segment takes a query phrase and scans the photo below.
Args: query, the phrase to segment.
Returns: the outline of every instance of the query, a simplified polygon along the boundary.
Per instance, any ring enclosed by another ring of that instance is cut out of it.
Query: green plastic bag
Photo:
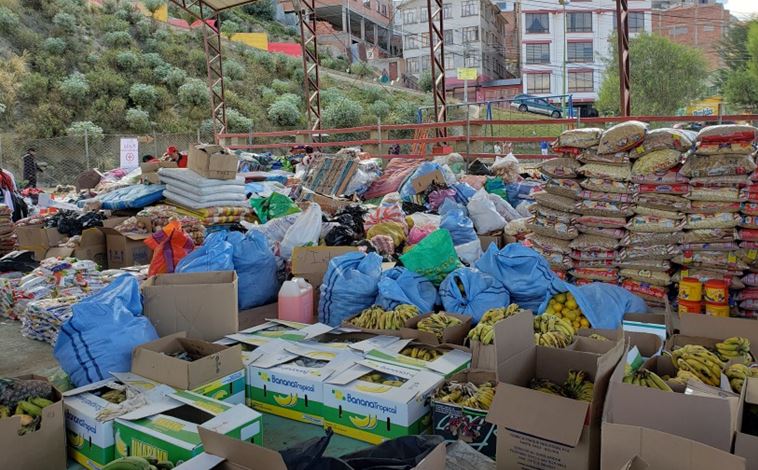
[[[437,286],[445,279],[448,274],[462,265],[455,250],[452,238],[449,232],[443,229],[438,229],[426,236],[408,252],[399,258],[407,269],[423,276],[431,281]]]
[[[300,212],[299,207],[288,197],[275,192],[266,198],[250,198],[250,205],[255,212],[261,224],[265,224],[269,220]]]
[[[495,194],[512,204],[508,197],[505,184],[501,178],[487,178],[484,186],[485,192]]]

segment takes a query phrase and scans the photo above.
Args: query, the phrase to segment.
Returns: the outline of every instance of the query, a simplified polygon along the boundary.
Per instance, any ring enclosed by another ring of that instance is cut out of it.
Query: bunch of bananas
[[[493,308],[485,312],[477,325],[469,331],[468,338],[472,341],[477,341],[483,344],[492,344],[494,341],[494,325],[498,322],[508,317],[517,314],[523,310],[515,303],[505,307]]]
[[[402,304],[397,306],[394,310],[386,311],[379,306],[375,305],[364,310],[356,317],[349,322],[355,326],[368,329],[391,330],[398,330],[405,326],[405,322],[409,319],[419,314],[418,308],[412,305]]]
[[[720,359],[726,362],[735,359],[743,363],[747,364],[751,363],[753,359],[750,350],[750,342],[748,338],[740,337],[731,337],[715,345],[717,353]]]
[[[596,333],[592,333],[594,334],[589,335],[589,339],[590,338],[600,341],[609,341],[609,339],[603,336]]]
[[[705,384],[718,387],[720,383],[720,377],[724,365],[716,355],[701,345],[693,345],[689,344],[670,352],[672,360],[677,369],[692,372]]]
[[[569,321],[575,330],[582,328],[589,328],[590,324],[588,319],[584,315],[573,296],[570,292],[556,294],[551,298],[544,313],[562,318]]]
[[[124,389],[112,389],[99,396],[103,399],[112,403],[117,404],[121,403],[127,399],[126,390]]]
[[[689,380],[691,380],[703,383],[700,377],[693,373],[688,370],[679,369],[676,376],[674,378],[668,379],[669,381],[680,384],[686,386]]]
[[[400,387],[407,381],[399,377],[387,375],[379,372],[371,372],[362,376],[357,380],[378,384],[386,385],[396,387]]]
[[[735,363],[726,368],[725,374],[729,380],[732,390],[736,393],[741,393],[745,381],[750,377],[758,377],[758,368],[752,368],[740,363]]]
[[[534,317],[534,339],[536,345],[560,348],[565,348],[573,342],[575,333],[573,327],[567,320],[548,314],[545,314]]]
[[[623,382],[650,388],[658,389],[664,391],[672,392],[673,391],[669,385],[658,375],[654,372],[646,369],[639,369],[636,371],[630,371],[623,377]]]
[[[483,410],[489,410],[495,393],[494,384],[490,382],[486,382],[477,386],[470,382],[463,383],[455,381],[446,382],[436,393],[434,398],[443,403],[454,403],[465,407]]]
[[[159,461],[153,457],[146,457],[130,456],[117,459],[104,466],[102,470],[170,470],[174,468],[174,464],[169,461]]]
[[[413,346],[414,347],[408,346],[401,350],[400,354],[410,357],[427,361],[433,361],[444,354],[434,349],[425,347]]]
[[[439,341],[443,341],[444,330],[448,328],[453,327],[462,323],[462,321],[455,317],[449,316],[444,312],[437,313],[434,313],[418,322],[417,327],[418,331],[423,331],[431,333],[435,335]]]
[[[561,386],[547,379],[541,378],[532,378],[528,384],[528,387],[535,390],[556,395],[560,395],[568,398],[590,402],[592,401],[594,384],[587,377],[586,372],[580,371],[570,370],[566,380]]]
[[[4,405],[0,406],[0,419],[10,417],[11,415],[19,417],[21,426],[18,431],[18,435],[23,435],[37,430],[41,421],[42,415],[42,410],[46,407],[52,405],[52,401],[42,397],[32,397],[26,400],[22,400],[17,402],[14,412],[12,414],[10,408]]]

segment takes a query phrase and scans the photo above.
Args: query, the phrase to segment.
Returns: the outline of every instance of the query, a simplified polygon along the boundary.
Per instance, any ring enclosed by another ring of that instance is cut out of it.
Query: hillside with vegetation
[[[0,55],[5,65],[0,70],[0,131],[30,138],[43,138],[88,133],[193,133],[198,129],[209,132],[209,94],[206,83],[206,68],[201,30],[188,31],[167,27],[142,13],[129,1],[105,0],[102,7],[90,6],[86,0],[0,0]],[[267,52],[236,43],[224,42],[228,129],[231,133],[299,128],[305,125],[302,89],[303,73],[301,59]],[[413,122],[421,97],[360,80],[370,72],[363,66],[354,68],[355,82],[322,77],[322,115],[325,127],[345,127],[376,122],[378,116],[385,123]],[[242,31],[264,31],[277,40],[292,40],[295,34],[292,28],[272,21],[274,4],[264,2],[225,13],[222,31],[225,35]],[[324,57],[321,64],[345,71],[346,63],[340,58]],[[162,2],[143,2],[151,10]]]

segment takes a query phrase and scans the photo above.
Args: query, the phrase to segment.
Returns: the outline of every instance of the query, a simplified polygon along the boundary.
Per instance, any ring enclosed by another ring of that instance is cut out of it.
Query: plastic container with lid
[[[729,284],[726,280],[720,279],[710,279],[705,282],[704,287],[704,297],[705,301],[715,304],[727,304],[729,296]]]
[[[701,282],[697,278],[691,277],[683,277],[679,284],[679,292],[678,297],[680,301],[699,302],[702,300],[702,293],[703,287]]]
[[[678,300],[678,311],[680,314],[685,313],[697,314],[701,314],[703,310],[703,303],[699,301],[697,302],[682,300]]]
[[[283,320],[305,323],[313,323],[313,287],[302,278],[297,277],[283,283],[278,294],[278,319]]]
[[[719,304],[708,302],[706,302],[705,306],[706,314],[711,316],[722,317],[729,317],[730,312],[730,308],[728,304]]]

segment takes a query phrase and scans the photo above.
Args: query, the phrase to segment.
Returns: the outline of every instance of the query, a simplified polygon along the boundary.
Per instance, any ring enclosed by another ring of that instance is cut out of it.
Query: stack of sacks
[[[13,251],[16,243],[15,228],[12,218],[12,212],[6,205],[0,205],[0,256],[3,256]]]
[[[580,154],[598,145],[603,130],[597,129],[582,129],[563,132],[552,145],[552,152],[561,156],[544,162],[540,166],[540,171],[547,179],[542,191],[531,194],[536,203],[529,207],[532,216],[525,224],[530,233],[526,238],[526,243],[545,258],[549,262],[551,269],[564,279],[573,266],[571,256],[572,251],[570,243],[580,235],[575,223],[580,204],[579,200],[582,189],[578,180],[581,164],[576,157]]]
[[[758,231],[747,228],[738,230],[738,225],[745,222],[750,223],[750,218],[742,220],[740,213],[742,200],[749,197],[750,191],[745,189],[750,183],[750,175],[756,168],[752,154],[752,143],[756,137],[756,129],[751,126],[724,125],[704,128],[697,136],[697,149],[689,156],[679,172],[690,179],[690,191],[686,198],[691,201],[681,247],[683,252],[673,260],[683,266],[677,278],[696,277],[702,282],[712,279],[729,279],[732,290],[745,287],[739,279],[749,266],[740,248],[750,249],[752,245],[747,242],[742,248],[738,240],[742,239],[746,242],[758,239]],[[747,205],[745,210],[751,210]]]
[[[206,178],[188,169],[180,168],[161,168],[158,172],[162,183],[166,185],[164,196],[167,200],[177,205],[194,210],[217,207],[246,207],[245,183],[243,178],[239,177],[233,180],[219,180]]]
[[[678,173],[684,154],[692,148],[695,138],[695,133],[673,129],[658,129],[647,134],[643,143],[631,151],[629,155],[635,158],[632,168],[632,181],[634,185],[635,202],[633,206],[634,214],[629,225],[629,233],[622,242],[623,246],[619,259],[619,266],[623,286],[654,304],[662,304],[668,296],[672,271],[671,259],[678,255],[682,228],[685,222],[685,211],[691,206],[685,197],[689,192],[688,179]]]

